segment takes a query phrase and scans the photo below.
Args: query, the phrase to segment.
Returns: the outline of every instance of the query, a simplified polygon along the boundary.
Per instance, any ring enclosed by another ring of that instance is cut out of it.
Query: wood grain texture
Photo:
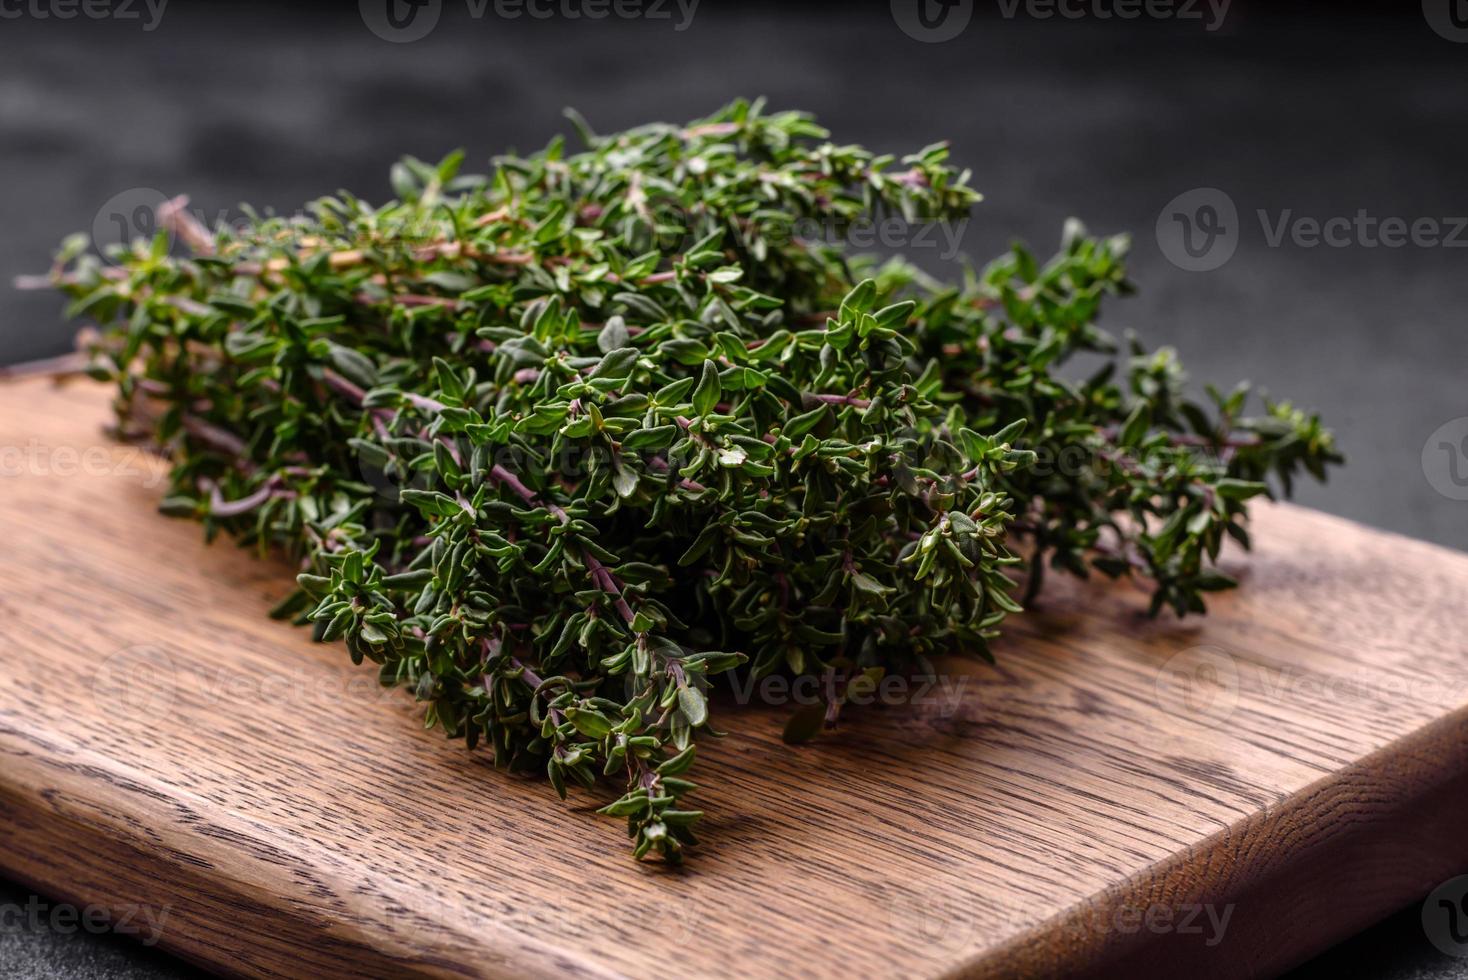
[[[1147,620],[1144,594],[1125,586],[1055,582],[1039,611],[1012,618],[995,667],[955,660],[921,703],[852,710],[838,733],[797,749],[778,739],[788,706],[720,704],[717,716],[731,736],[704,744],[697,769],[704,841],[685,870],[630,862],[619,822],[590,812],[608,797],[582,793],[562,805],[542,782],[496,773],[485,756],[422,731],[407,695],[383,691],[335,645],[312,645],[304,632],[264,617],[290,586],[290,570],[220,542],[206,547],[195,524],[156,516],[162,465],[100,436],[107,398],[98,387],[27,382],[0,387],[0,866],[56,898],[165,913],[163,946],[224,973],[254,976],[830,976],[1271,975],[1468,869],[1461,817],[1468,799],[1468,642],[1460,625],[1468,590],[1468,557],[1287,506],[1257,508],[1255,553],[1227,558],[1244,587],[1213,599],[1208,618]]]

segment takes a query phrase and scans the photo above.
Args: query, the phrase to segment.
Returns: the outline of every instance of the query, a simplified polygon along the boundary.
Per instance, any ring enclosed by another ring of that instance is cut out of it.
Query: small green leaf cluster
[[[732,671],[820,676],[829,703],[791,721],[792,741],[832,724],[842,703],[889,673],[931,671],[929,657],[958,651],[986,656],[1023,577],[1033,595],[1046,567],[1150,580],[1157,610],[1202,611],[1202,593],[1231,584],[1212,564],[1226,535],[1245,541],[1246,500],[1339,459],[1319,420],[1283,403],[1247,418],[1244,388],[1194,404],[1171,352],[1120,351],[1096,323],[1103,297],[1126,291],[1123,238],[1095,239],[1071,225],[1058,255],[1043,266],[1021,247],[955,285],[932,280],[906,262],[858,256],[787,232],[806,219],[838,226],[861,219],[958,220],[979,198],[939,144],[898,160],[834,142],[809,117],[740,101],[688,126],[652,125],[605,137],[582,129],[587,149],[502,158],[490,176],[461,175],[458,154],[434,166],[410,158],[392,170],[396,200],[377,208],[345,192],[313,203],[306,214],[207,230],[174,211],[169,232],[97,258],[69,240],[53,273],[74,314],[103,322],[94,372],[117,385],[120,432],[164,446],[175,462],[164,510],[300,563],[299,588],[275,612],[313,627],[423,702],[425,723],[471,745],[487,741],[500,767],[545,773],[557,793],[617,776],[626,790],[602,811],[625,819],[635,855],[678,860],[693,841],[690,769],[718,676]],[[1103,354],[1105,368],[1081,381],[1061,370],[1075,353]]]

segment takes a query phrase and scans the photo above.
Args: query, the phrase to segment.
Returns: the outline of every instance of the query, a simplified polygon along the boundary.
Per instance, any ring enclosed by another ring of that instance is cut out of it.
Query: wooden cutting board
[[[562,805],[543,782],[496,773],[485,756],[423,731],[407,695],[381,691],[344,653],[264,614],[291,587],[291,571],[221,541],[206,547],[196,524],[157,516],[161,464],[101,437],[107,394],[93,385],[0,384],[0,866],[44,893],[66,901],[104,904],[179,955],[226,973],[253,976],[772,976],[1261,975],[1288,967],[1468,869],[1468,641],[1463,630],[1468,557],[1290,506],[1258,507],[1255,554],[1227,559],[1243,588],[1213,599],[1207,618],[1147,620],[1144,595],[1132,587],[1057,583],[1040,611],[1013,618],[994,665],[947,662],[945,684],[908,705],[852,710],[837,733],[802,748],[783,745],[778,734],[789,707],[717,711],[730,736],[700,747],[704,843],[684,870],[630,861],[620,823],[591,813],[608,795],[581,793]]]

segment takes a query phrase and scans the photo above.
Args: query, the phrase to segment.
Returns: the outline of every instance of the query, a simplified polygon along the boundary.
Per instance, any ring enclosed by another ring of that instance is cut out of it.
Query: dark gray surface
[[[1195,376],[1230,383],[1241,376],[1326,413],[1353,462],[1326,487],[1304,487],[1303,503],[1455,548],[1468,548],[1468,505],[1438,494],[1423,472],[1422,447],[1439,425],[1468,414],[1465,248],[1270,247],[1255,211],[1327,218],[1357,214],[1412,219],[1468,215],[1463,163],[1468,156],[1468,46],[1439,38],[1411,2],[1391,17],[1235,0],[1220,31],[1179,23],[976,18],[955,41],[923,44],[899,32],[883,3],[837,11],[704,0],[685,32],[664,21],[545,22],[465,19],[459,3],[428,39],[392,46],[369,34],[353,9],[175,2],[152,33],[122,22],[0,20],[0,281],[41,270],[62,233],[89,228],[105,201],[133,187],[186,193],[210,216],[245,200],[286,210],[338,186],[383,199],[389,162],[405,152],[432,159],[459,145],[477,162],[506,147],[533,148],[561,129],[560,108],[574,104],[599,128],[702,115],[736,94],[767,94],[775,106],[811,109],[842,139],[903,151],[946,136],[986,196],[961,245],[982,260],[1018,236],[1048,250],[1072,213],[1099,231],[1135,232],[1134,276],[1143,292],[1108,313],[1111,328],[1135,327],[1149,344],[1176,344]],[[0,976],[177,976],[171,961],[112,940],[0,929]],[[1165,258],[1152,231],[1166,204],[1197,186],[1223,189],[1241,212],[1238,253],[1215,272],[1184,272]],[[1415,907],[1323,959],[1308,975],[1468,976],[1468,970],[1427,945]],[[0,363],[64,351],[71,335],[53,296],[0,289]],[[26,901],[18,885],[0,903]]]

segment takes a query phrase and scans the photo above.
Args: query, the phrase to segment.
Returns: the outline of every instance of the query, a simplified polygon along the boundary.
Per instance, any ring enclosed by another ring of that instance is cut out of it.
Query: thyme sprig
[[[828,703],[791,720],[792,741],[834,722],[843,699],[889,672],[931,671],[927,657],[955,651],[986,655],[1022,577],[1032,599],[1047,567],[1150,581],[1154,610],[1204,611],[1202,593],[1233,584],[1213,564],[1227,535],[1246,543],[1246,501],[1340,459],[1318,419],[1282,402],[1245,416],[1247,388],[1190,401],[1174,354],[1118,347],[1096,324],[1103,297],[1127,291],[1124,238],[1093,238],[1071,223],[1058,255],[1042,266],[1022,247],[953,284],[933,281],[907,262],[856,256],[798,233],[802,220],[837,228],[863,219],[958,220],[979,199],[940,143],[899,160],[832,142],[810,118],[741,101],[688,126],[651,125],[604,137],[581,128],[588,149],[571,154],[560,139],[535,156],[501,158],[490,176],[461,175],[458,153],[434,166],[410,159],[392,169],[396,200],[377,208],[345,192],[313,202],[306,214],[208,230],[171,201],[158,235],[98,258],[68,239],[49,279],[74,298],[69,313],[108,324],[95,346],[94,372],[117,385],[120,429],[164,446],[175,461],[164,510],[300,563],[299,589],[276,609],[378,666],[382,684],[408,686],[426,706],[425,723],[471,745],[488,740],[501,767],[545,772],[558,793],[615,775],[626,791],[602,811],[626,819],[635,854],[680,859],[699,813],[685,805],[697,731],[709,729],[708,679],[729,671],[820,676]],[[1078,351],[1109,355],[1100,373],[1075,381],[1060,369]]]

